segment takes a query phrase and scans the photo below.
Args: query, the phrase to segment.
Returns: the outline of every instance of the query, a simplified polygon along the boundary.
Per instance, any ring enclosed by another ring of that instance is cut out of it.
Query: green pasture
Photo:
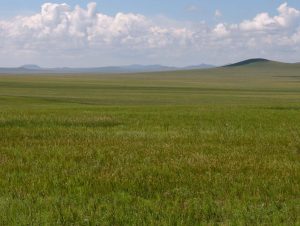
[[[300,66],[270,63],[238,67],[188,71],[131,74],[81,75],[0,75],[0,225],[300,225]]]

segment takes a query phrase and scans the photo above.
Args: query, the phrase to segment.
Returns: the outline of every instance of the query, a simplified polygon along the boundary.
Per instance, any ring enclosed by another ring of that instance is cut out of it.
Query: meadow
[[[0,225],[300,225],[300,65],[266,63],[239,67],[156,73],[91,75],[0,75]]]

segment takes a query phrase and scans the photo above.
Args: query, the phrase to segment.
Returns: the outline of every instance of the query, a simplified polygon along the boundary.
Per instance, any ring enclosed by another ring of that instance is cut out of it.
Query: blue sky
[[[264,1],[260,0],[243,1],[232,0],[108,0],[80,1],[76,0],[48,1],[49,5],[45,5],[45,1],[34,0],[20,1],[15,0],[5,1],[0,1],[0,42],[0,59],[6,65],[29,63],[38,63],[47,66],[71,66],[75,65],[90,66],[139,63],[158,63],[172,65],[184,65],[202,63],[209,63],[222,64],[250,57],[266,57],[289,62],[300,61],[300,56],[297,52],[300,47],[300,0],[281,1],[277,0]],[[94,16],[89,17],[87,6],[91,1],[98,4],[90,7],[96,12]],[[81,12],[75,9],[76,4],[80,6]],[[17,52],[10,56],[11,49]],[[63,7],[63,3],[67,4],[68,8]],[[41,6],[45,9],[43,14],[41,10]],[[52,46],[52,51],[46,48]]]

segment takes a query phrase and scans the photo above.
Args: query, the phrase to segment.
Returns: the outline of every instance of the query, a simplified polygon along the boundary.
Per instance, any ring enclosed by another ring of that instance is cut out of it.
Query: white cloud
[[[288,7],[287,3],[285,3],[281,5],[277,9],[280,15],[272,17],[267,13],[263,13],[259,14],[252,20],[247,20],[241,23],[240,26],[242,30],[259,30],[272,29],[285,28],[289,27],[295,23],[299,23],[300,11],[297,10],[293,8]]]
[[[300,57],[300,53],[295,53],[294,49],[299,49],[300,41],[300,11],[290,7],[285,3],[279,6],[277,16],[271,16],[267,13],[260,13],[251,20],[246,20],[236,24],[229,24],[222,22],[213,27],[209,26],[202,22],[201,23],[176,21],[169,19],[152,19],[140,14],[124,13],[117,13],[114,17],[97,12],[96,3],[89,3],[85,9],[78,6],[74,8],[66,4],[43,3],[40,13],[29,16],[19,16],[9,20],[0,20],[0,61],[8,64],[22,62],[26,58],[34,63],[48,64],[62,66],[73,65],[78,66],[79,62],[83,66],[128,63],[192,64],[201,62],[214,63],[223,63],[248,57],[256,57],[260,56],[273,58],[275,56],[280,56],[284,59],[293,60]],[[216,16],[221,16],[221,12],[216,10]]]
[[[1,21],[0,26],[2,39],[7,39],[12,38],[12,45],[17,42],[21,45],[20,47],[35,50],[39,48],[45,48],[53,47],[50,49],[71,48],[82,48],[84,46],[88,48],[103,47],[118,47],[122,46],[135,48],[139,47],[144,48],[159,48],[163,46],[169,45],[175,42],[182,43],[186,39],[190,32],[186,28],[168,27],[164,27],[154,23],[143,15],[118,13],[113,17],[104,14],[96,13],[96,4],[92,3],[88,4],[87,9],[83,9],[78,6],[73,10],[67,4],[57,4],[47,3],[41,6],[41,13],[27,17],[18,17],[9,21]]]
[[[226,27],[224,24],[221,23],[219,24],[215,27],[213,31],[214,31],[215,34],[220,37],[228,36],[230,33],[230,32]]]

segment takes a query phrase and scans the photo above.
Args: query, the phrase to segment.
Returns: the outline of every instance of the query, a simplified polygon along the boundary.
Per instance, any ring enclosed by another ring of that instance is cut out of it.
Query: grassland
[[[300,67],[296,65],[270,64],[196,71],[111,75],[0,75],[0,225],[263,225],[300,225],[299,213],[300,207]]]

